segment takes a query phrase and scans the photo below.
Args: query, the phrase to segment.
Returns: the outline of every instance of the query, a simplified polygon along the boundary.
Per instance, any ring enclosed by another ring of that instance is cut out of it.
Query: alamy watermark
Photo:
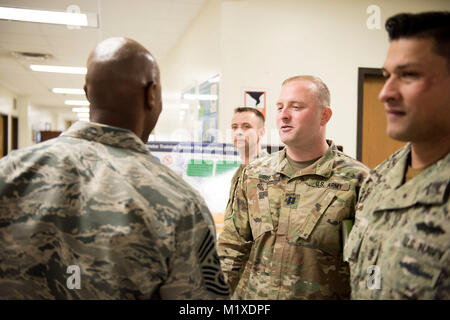
[[[369,16],[366,21],[366,25],[369,30],[380,29],[381,29],[381,10],[379,6],[377,5],[369,5],[366,10],[366,13],[370,15]]]
[[[367,268],[366,272],[370,275],[368,279],[366,281],[366,285],[369,290],[380,290],[381,288],[381,271],[379,267],[375,265],[372,265]]]
[[[81,289],[81,271],[79,266],[75,265],[71,265],[67,267],[66,273],[71,274],[71,275],[67,280],[66,284],[67,288],[72,290],[75,289]]]

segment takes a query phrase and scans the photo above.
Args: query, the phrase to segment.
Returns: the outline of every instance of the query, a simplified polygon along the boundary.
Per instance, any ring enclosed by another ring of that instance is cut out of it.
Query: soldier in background
[[[428,12],[417,14],[399,14],[388,19],[385,25],[391,42],[383,70],[386,82],[378,97],[384,104],[387,117],[387,133],[392,139],[410,142],[375,168],[363,186],[357,209],[356,221],[345,248],[345,254],[350,263],[352,295],[353,299],[450,299],[450,222],[449,218],[450,142],[450,12]]]
[[[234,113],[231,123],[233,144],[237,148],[239,156],[241,160],[241,164],[232,178],[230,190],[230,199],[232,198],[238,183],[238,179],[242,172],[243,168],[253,160],[268,155],[266,151],[261,149],[261,142],[265,132],[264,124],[265,120],[264,116],[260,111],[255,108],[249,107],[239,107],[234,110]],[[230,200],[227,206],[227,211],[229,208]]]
[[[207,299],[228,298],[228,289],[221,270],[215,247],[215,230],[210,212],[198,194],[166,167],[156,162],[145,144],[162,110],[159,68],[151,54],[137,42],[124,38],[110,38],[99,43],[88,58],[85,91],[91,106],[91,123],[77,122],[59,137],[25,149],[16,151],[0,160],[0,299]]]
[[[248,165],[240,176],[237,189],[231,201],[231,210],[226,212],[224,229],[219,238],[218,249],[223,271],[232,291],[234,299],[348,299],[350,295],[348,264],[342,258],[341,230],[342,220],[353,218],[360,185],[369,171],[364,165],[340,152],[333,143],[325,138],[326,125],[331,116],[329,89],[319,78],[308,76],[295,76],[284,81],[277,104],[277,125],[281,139],[287,148],[270,156],[255,160]]]

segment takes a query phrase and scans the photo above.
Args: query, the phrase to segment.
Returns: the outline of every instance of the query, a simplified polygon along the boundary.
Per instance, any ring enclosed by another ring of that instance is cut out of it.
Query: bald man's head
[[[86,95],[91,105],[91,121],[122,127],[133,131],[145,141],[155,125],[161,111],[161,92],[158,65],[149,51],[136,41],[125,38],[109,38],[99,43],[91,53],[87,61],[87,71],[85,87]]]

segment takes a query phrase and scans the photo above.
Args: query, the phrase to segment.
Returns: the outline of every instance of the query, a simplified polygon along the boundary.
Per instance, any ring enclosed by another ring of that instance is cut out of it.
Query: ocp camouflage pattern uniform
[[[12,153],[0,161],[0,299],[208,299],[227,298],[228,290],[221,271],[215,247],[215,230],[212,218],[204,202],[196,192],[166,167],[157,163],[144,143],[131,131],[95,123],[77,122],[58,138]],[[73,275],[67,273],[68,266],[79,266],[81,289],[69,289],[68,280]]]
[[[238,185],[238,180],[243,170],[246,166],[247,165],[241,164],[236,171],[233,176],[231,180],[229,195],[229,198],[226,209],[226,212],[231,210],[231,203]],[[259,158],[262,158],[269,155],[265,150],[262,150],[253,161],[254,161]]]
[[[356,220],[345,248],[345,257],[350,261],[352,299],[450,299],[450,205],[449,201],[450,169],[450,153],[406,183],[402,184],[411,147],[409,143],[390,157],[373,170],[361,190],[360,200],[357,206]]]
[[[364,165],[340,152],[333,143],[322,157],[310,166],[295,173],[289,164],[284,150],[254,161],[245,168],[239,180],[239,184],[232,205],[232,210],[226,214],[224,230],[219,237],[218,251],[225,277],[230,286],[234,299],[344,299],[350,296],[348,264],[342,259],[341,221],[353,217],[359,188],[368,171]]]

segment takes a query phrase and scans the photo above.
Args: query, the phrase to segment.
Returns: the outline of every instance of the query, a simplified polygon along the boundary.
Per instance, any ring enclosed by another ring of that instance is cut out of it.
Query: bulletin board
[[[213,217],[216,227],[217,235],[222,231],[224,215],[228,200],[232,177],[241,163],[237,152],[232,144],[218,143],[171,142],[157,141],[146,143],[155,159],[170,168],[195,189],[197,190],[204,199]]]
[[[222,231],[224,215],[228,201],[231,184],[231,180],[236,171],[241,164],[239,156],[233,144],[219,143],[181,142],[155,141],[147,143],[148,148],[157,161],[168,167],[185,180],[190,185],[199,192],[204,199],[213,217],[216,226],[217,236]],[[282,147],[278,146],[261,146],[270,153],[277,151]]]

